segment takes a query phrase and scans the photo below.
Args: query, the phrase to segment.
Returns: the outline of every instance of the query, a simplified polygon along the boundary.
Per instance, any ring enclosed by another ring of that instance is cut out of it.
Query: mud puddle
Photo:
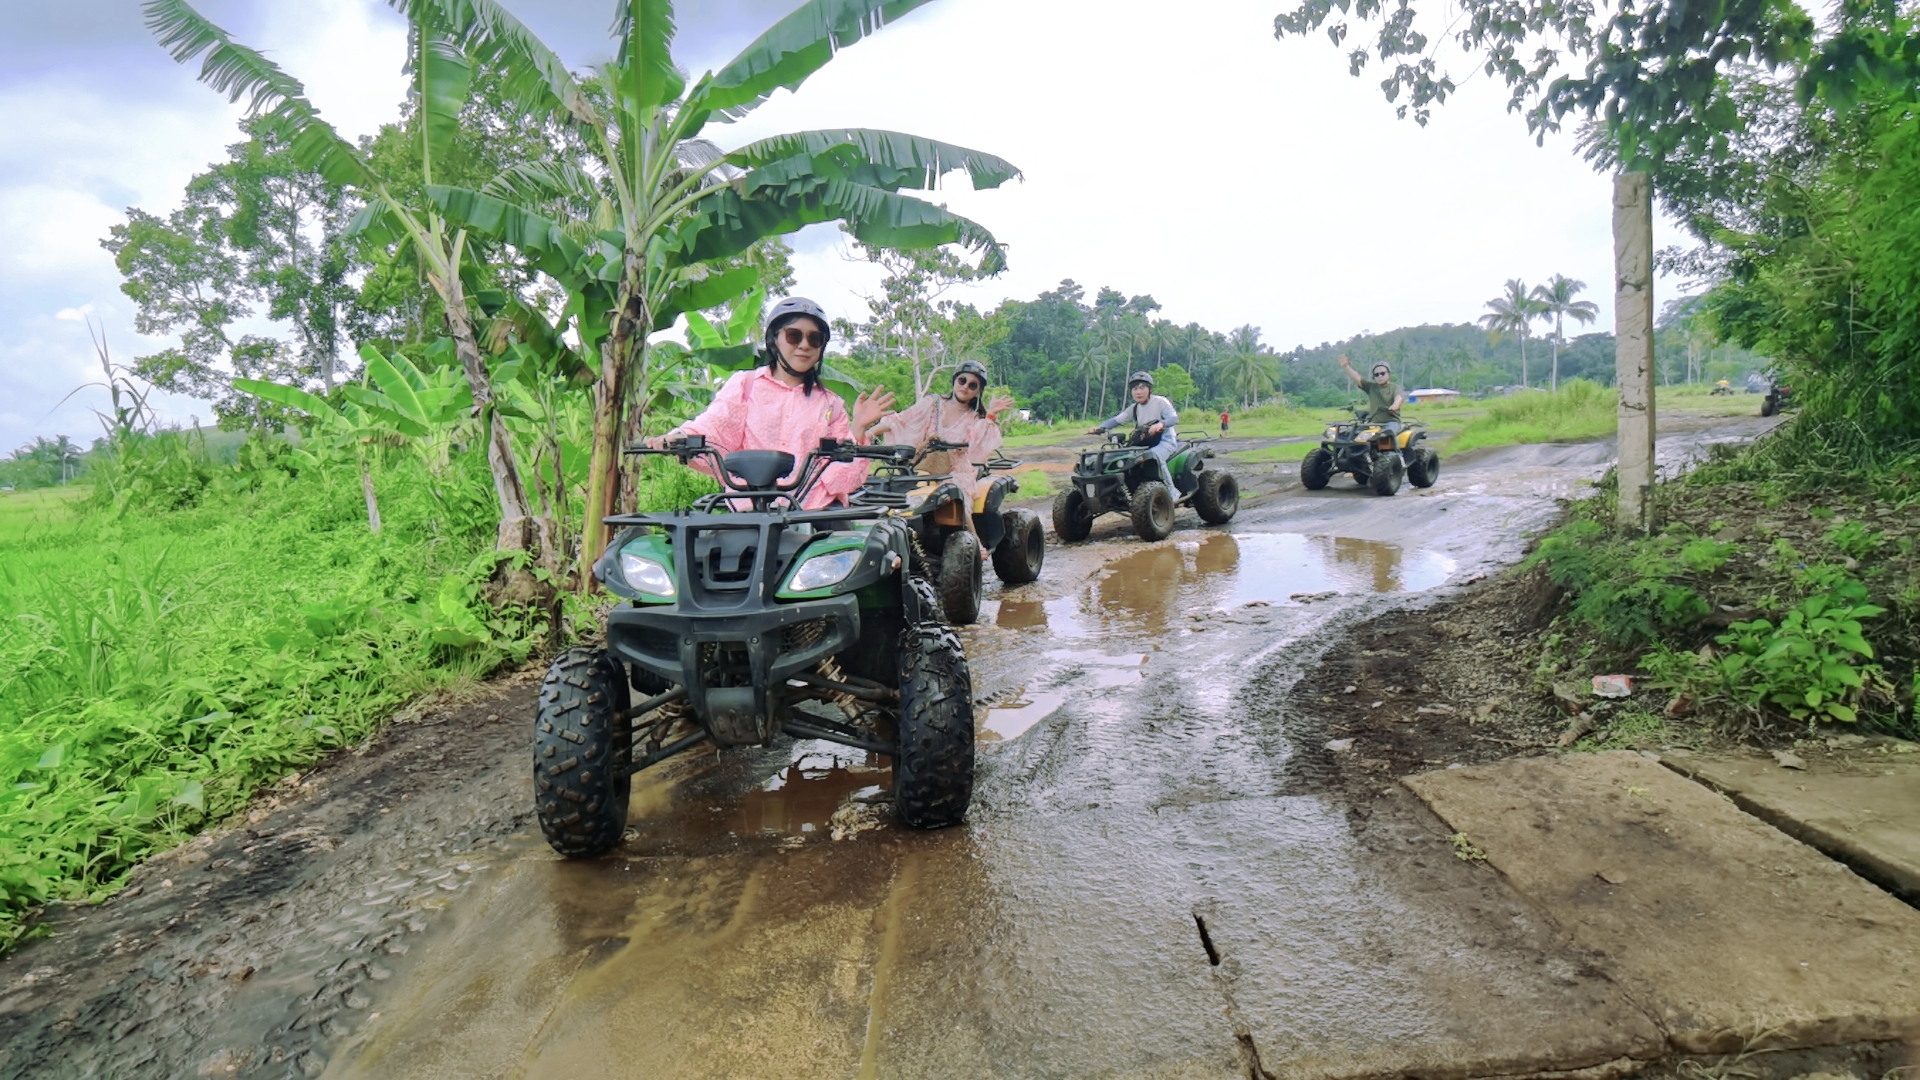
[[[849,803],[878,799],[891,789],[892,773],[886,758],[824,742],[808,741],[791,745],[792,759],[767,776],[748,769],[682,787],[682,777],[663,770],[657,778],[644,773],[637,777],[629,823],[629,842],[655,837],[672,839],[671,846],[730,838],[745,839],[769,835],[790,837],[824,835],[831,831],[836,813]],[[654,782],[641,788],[642,778]]]
[[[1023,734],[1035,724],[1056,712],[1065,703],[1066,694],[1058,691],[1020,695],[1016,700],[986,708],[977,726],[976,739],[984,744],[1014,739]]]

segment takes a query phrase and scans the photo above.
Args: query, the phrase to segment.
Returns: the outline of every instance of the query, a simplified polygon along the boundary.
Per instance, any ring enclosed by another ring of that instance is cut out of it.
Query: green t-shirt
[[[1390,381],[1383,385],[1366,378],[1360,387],[1367,397],[1371,411],[1370,420],[1377,423],[1396,421],[1400,419],[1398,412],[1392,408],[1394,402],[1400,391],[1396,383]]]

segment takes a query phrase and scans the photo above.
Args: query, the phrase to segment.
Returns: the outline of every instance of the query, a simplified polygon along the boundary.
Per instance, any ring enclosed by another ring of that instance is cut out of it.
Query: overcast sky
[[[706,132],[726,147],[778,131],[851,125],[899,129],[997,153],[1023,169],[1025,178],[988,193],[953,185],[934,196],[986,225],[1010,247],[1010,271],[962,296],[986,307],[1005,297],[1029,297],[1065,279],[1155,296],[1165,317],[1223,330],[1250,322],[1281,348],[1426,322],[1468,322],[1515,275],[1533,283],[1557,272],[1585,281],[1611,330],[1610,181],[1580,161],[1565,137],[1537,149],[1495,85],[1476,77],[1424,127],[1396,119],[1370,76],[1355,80],[1326,38],[1274,40],[1272,18],[1290,0],[1213,0],[1184,6],[1126,0],[940,0],[846,51],[794,94],[780,94],[742,122]],[[170,343],[139,337],[114,264],[98,243],[131,205],[162,215],[178,205],[184,183],[236,141],[239,111],[172,62],[144,31],[137,0],[0,0],[0,317],[0,452],[39,434],[98,435],[89,407],[106,407],[103,390],[59,399],[98,374],[84,318],[101,320],[116,359],[126,361]],[[403,96],[404,26],[389,8],[373,0],[199,0],[202,12],[303,80],[320,111],[351,139],[394,119]],[[694,73],[719,66],[795,0],[703,0],[680,4],[677,58]],[[833,227],[815,227],[797,239],[797,287],[836,313],[860,318],[873,275],[845,258]],[[606,58],[610,5],[598,0],[507,0],[510,7],[571,63]],[[163,404],[169,419],[210,415],[204,406],[181,399]]]

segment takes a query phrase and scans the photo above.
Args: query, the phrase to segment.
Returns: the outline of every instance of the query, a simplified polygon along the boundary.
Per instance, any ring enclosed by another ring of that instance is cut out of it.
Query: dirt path
[[[243,828],[199,840],[145,868],[121,898],[51,920],[55,935],[0,964],[0,1075],[499,1076],[946,1076],[1511,1074],[1659,1057],[1660,1031],[1498,879],[1450,854],[1443,824],[1390,779],[1413,767],[1500,758],[1532,738],[1518,719],[1442,743],[1413,734],[1354,752],[1325,749],[1345,732],[1387,724],[1385,705],[1354,715],[1315,706],[1435,693],[1344,635],[1386,614],[1409,620],[1516,557],[1577,481],[1597,477],[1607,453],[1599,446],[1488,451],[1449,466],[1437,488],[1384,500],[1336,486],[1304,493],[1286,465],[1240,468],[1251,498],[1230,530],[1201,529],[1189,512],[1170,541],[1143,546],[1107,517],[1088,545],[1051,549],[1042,582],[995,595],[966,637],[980,700],[983,749],[975,808],[966,827],[925,835],[890,823],[883,762],[819,742],[677,760],[638,779],[627,844],[595,863],[562,863],[532,829],[525,743],[532,674],[499,685],[496,696],[393,726],[371,745],[288,785]],[[1679,430],[1662,445],[1675,456],[1760,427],[1741,421]]]

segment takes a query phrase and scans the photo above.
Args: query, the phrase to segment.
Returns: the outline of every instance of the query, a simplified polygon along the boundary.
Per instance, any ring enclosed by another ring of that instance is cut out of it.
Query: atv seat
[[[725,471],[753,490],[765,490],[774,487],[778,480],[793,470],[795,459],[792,454],[779,451],[759,450],[744,450],[725,455],[723,462]]]

